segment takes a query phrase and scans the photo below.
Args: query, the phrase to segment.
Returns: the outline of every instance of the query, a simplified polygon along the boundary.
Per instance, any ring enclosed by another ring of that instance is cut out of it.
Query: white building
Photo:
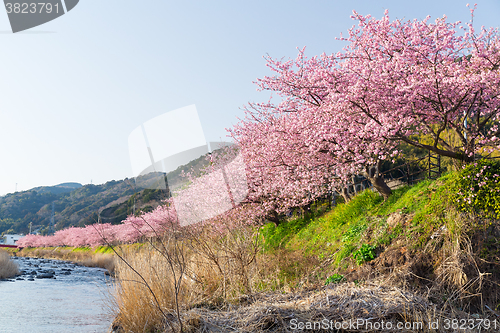
[[[4,244],[7,245],[16,245],[16,243],[19,239],[23,237],[23,235],[4,235]]]

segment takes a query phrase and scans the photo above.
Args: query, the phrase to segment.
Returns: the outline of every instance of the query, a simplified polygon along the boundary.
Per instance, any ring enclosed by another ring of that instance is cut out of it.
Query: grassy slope
[[[369,190],[365,191],[357,196],[347,204],[341,203],[332,210],[317,218],[309,219],[297,219],[283,223],[277,227],[273,224],[266,225],[263,230],[267,250],[282,248],[293,250],[302,249],[307,255],[317,255],[320,259],[334,255],[336,264],[348,257],[365,242],[378,247],[383,247],[389,245],[393,239],[403,234],[414,239],[414,246],[418,247],[424,245],[436,228],[449,222],[445,214],[450,208],[448,197],[450,188],[451,176],[446,176],[436,181],[425,181],[411,187],[406,186],[395,190],[392,196],[384,202],[379,195]],[[387,222],[388,218],[393,212],[411,216],[411,224],[408,229],[399,224],[390,226]]]
[[[481,276],[480,271],[487,274],[493,285],[499,282],[500,271],[499,267],[500,247],[498,221],[489,220],[458,211],[451,199],[455,186],[454,174],[448,174],[435,181],[423,181],[413,186],[398,188],[385,203],[379,195],[369,190],[358,195],[347,204],[339,204],[335,208],[319,217],[307,219],[299,218],[278,225],[268,224],[263,229],[265,251],[270,254],[279,252],[298,253],[324,264],[313,272],[315,281],[324,281],[334,273],[346,274],[346,279],[350,272],[362,270],[355,259],[357,251],[363,246],[371,245],[376,259],[369,264],[373,266],[371,271],[384,271],[383,266],[392,268],[397,263],[406,264],[418,275],[444,285],[454,284],[459,290],[468,281],[473,281]],[[446,267],[457,266],[455,271],[445,271]],[[393,255],[396,248],[398,252],[396,258],[389,258],[389,254]],[[415,269],[418,265],[427,267]]]

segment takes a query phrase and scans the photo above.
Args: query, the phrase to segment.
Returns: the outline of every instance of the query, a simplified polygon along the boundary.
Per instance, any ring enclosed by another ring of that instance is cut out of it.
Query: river
[[[82,267],[69,262],[52,260],[27,258],[14,258],[23,273],[18,279],[12,279],[8,281],[0,281],[0,333],[94,333],[108,333],[113,318],[106,300],[108,296],[107,285],[110,281],[103,269]]]

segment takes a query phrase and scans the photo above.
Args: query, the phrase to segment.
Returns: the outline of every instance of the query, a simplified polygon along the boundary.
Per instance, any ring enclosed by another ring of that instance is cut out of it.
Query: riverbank
[[[447,332],[446,324],[454,320],[487,319],[497,324],[500,317],[500,295],[496,292],[500,281],[499,257],[500,251],[500,220],[460,211],[452,202],[455,178],[452,174],[433,181],[425,181],[413,186],[399,188],[385,201],[372,191],[361,192],[348,203],[342,203],[324,214],[319,206],[314,207],[310,216],[292,218],[277,225],[271,223],[261,227],[225,228],[223,233],[215,233],[210,227],[186,230],[179,234],[165,236],[161,241],[145,246],[138,252],[123,253],[127,263],[116,262],[117,288],[116,302],[118,315],[115,322],[115,332],[138,332],[143,330],[167,332],[195,332],[200,331],[284,332],[325,319],[329,322],[370,321],[379,325],[383,322],[393,325],[422,325],[422,332]],[[488,329],[476,325],[470,332]]]
[[[112,249],[106,246],[101,246],[96,248],[84,247],[55,247],[31,248],[13,249],[9,251],[12,255],[20,257],[40,258],[47,259],[69,261],[88,267],[97,267],[106,269],[110,275],[114,275],[115,269],[115,261],[116,259]]]

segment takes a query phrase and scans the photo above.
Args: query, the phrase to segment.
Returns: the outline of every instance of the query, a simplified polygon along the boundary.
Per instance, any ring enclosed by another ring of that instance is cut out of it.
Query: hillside
[[[42,186],[31,189],[31,191],[35,191],[38,193],[49,193],[58,194],[68,192],[70,192],[83,186],[79,183],[63,183],[53,186]]]
[[[54,209],[54,222],[56,230],[71,226],[82,226],[96,221],[100,211],[104,219],[108,219],[112,222],[117,223],[133,211],[134,200],[129,202],[130,198],[135,198],[136,208],[138,210],[148,207],[154,207],[158,205],[161,199],[156,190],[138,190],[132,180],[126,179],[118,181],[110,181],[104,184],[79,186],[75,184],[68,186],[39,187],[26,191],[8,194],[0,198],[0,233],[27,233],[29,229],[29,223],[32,222],[32,231],[37,231],[43,234],[49,232],[53,205]]]
[[[159,179],[164,178],[172,189],[185,182],[182,173],[192,170],[197,173],[208,163],[204,155],[171,172],[167,176],[163,173],[152,173],[132,179],[114,180],[98,185],[91,184],[83,186],[77,183],[65,183],[54,186],[47,186],[37,187],[27,191],[12,193],[0,197],[0,234],[14,233],[27,234],[32,222],[31,231],[43,234],[49,234],[54,231],[73,226],[83,226],[94,223],[99,220],[104,223],[118,224],[130,214],[151,211],[159,205],[161,201],[169,197],[168,189],[157,188]],[[54,228],[50,227],[53,207],[54,209]]]

